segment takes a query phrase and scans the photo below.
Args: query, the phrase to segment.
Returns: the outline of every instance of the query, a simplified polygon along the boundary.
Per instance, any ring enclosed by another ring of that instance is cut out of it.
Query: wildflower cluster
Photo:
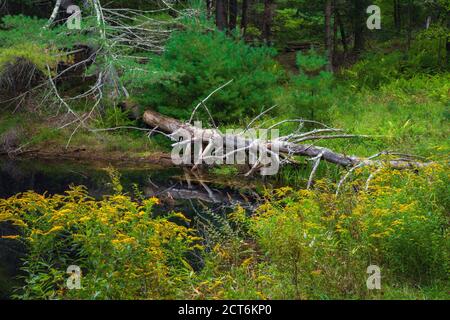
[[[162,217],[152,217],[152,208],[160,202],[157,198],[146,199],[139,203],[120,193],[115,194],[98,201],[88,196],[84,187],[73,187],[63,195],[42,195],[32,192],[28,192],[6,199],[0,199],[0,223],[9,223],[18,229],[17,234],[3,235],[1,240],[23,241],[27,246],[28,250],[23,269],[26,274],[24,288],[18,291],[18,298],[40,298],[111,299],[150,298],[154,299],[175,297],[180,284],[190,273],[192,268],[186,260],[186,253],[200,248],[193,230],[173,221],[187,218],[180,214],[173,214]],[[67,277],[66,268],[70,265],[79,265],[82,270],[82,288],[78,290],[67,290],[65,285]]]

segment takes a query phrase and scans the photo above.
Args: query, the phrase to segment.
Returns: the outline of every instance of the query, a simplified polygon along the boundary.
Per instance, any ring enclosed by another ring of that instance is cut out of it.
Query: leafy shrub
[[[393,80],[399,78],[401,73],[400,71],[405,65],[405,57],[403,53],[399,52],[395,52],[385,55],[380,55],[372,53],[367,55],[361,60],[351,67],[343,72],[344,77],[350,80],[352,86],[359,88],[366,87],[371,88],[375,88],[382,84]]]
[[[7,66],[7,64],[13,64],[19,59],[25,60],[30,62],[39,70],[43,72],[46,70],[46,66],[55,67],[58,61],[58,59],[50,54],[50,52],[41,46],[36,45],[31,43],[23,43],[2,50],[0,54],[0,70],[4,70]]]
[[[394,275],[399,279],[403,279],[418,283],[425,283],[437,278],[446,279],[450,276],[450,237],[449,220],[446,214],[449,201],[448,190],[449,176],[444,167],[437,165],[433,165],[424,169],[420,174],[410,171],[384,170],[372,179],[368,192],[359,194],[357,201],[350,214],[343,213],[336,227],[342,238],[362,243],[371,259],[385,266],[386,273]]]
[[[276,15],[274,19],[274,24],[273,31],[276,35],[277,42],[277,46],[282,47],[287,45],[291,41],[297,41],[300,39],[305,37],[305,25],[307,25],[307,21],[303,18],[298,16],[298,10],[294,8],[287,8],[278,10]]]
[[[27,299],[140,299],[175,298],[182,282],[190,276],[191,268],[185,259],[187,252],[196,248],[193,230],[169,220],[186,218],[178,213],[156,218],[152,216],[152,207],[158,203],[158,199],[152,198],[143,201],[139,204],[123,194],[118,175],[112,174],[115,194],[98,201],[88,196],[84,187],[73,187],[63,195],[46,196],[30,192],[20,194],[8,199],[0,199],[0,223],[9,222],[21,230],[19,234],[3,235],[1,240],[16,239],[24,242],[29,248],[23,270],[25,274],[25,284],[15,297]],[[67,290],[65,284],[67,279],[66,270],[69,265],[78,265],[82,268],[81,290]]]
[[[130,110],[123,110],[119,107],[114,105],[105,108],[104,113],[97,121],[97,126],[101,128],[111,128],[123,126],[136,126],[136,120],[130,120]]]
[[[51,28],[44,28],[47,22],[45,19],[39,19],[22,15],[9,16],[9,15],[2,18],[0,27],[2,31],[0,33],[0,47],[9,47],[25,42],[48,47],[69,48],[78,43],[89,44],[96,42],[97,38],[92,36],[88,31],[94,22],[89,17],[83,18],[82,30],[68,30],[65,25],[58,26]]]
[[[339,244],[339,240],[330,227],[330,217],[325,214],[324,209],[326,203],[319,200],[313,192],[303,190],[296,192],[287,187],[278,190],[268,198],[271,199],[260,207],[257,214],[251,221],[251,229],[264,253],[270,257],[270,261],[276,268],[279,280],[285,285],[281,299],[301,299],[361,296],[365,296],[364,287],[364,282],[359,280],[365,271],[362,261],[352,256],[348,248],[342,248]]]
[[[337,198],[329,181],[317,181],[314,191],[301,190],[297,191],[287,187],[267,192],[263,203],[251,217],[241,206],[226,217],[212,213],[208,223],[198,224],[203,238],[202,247],[192,230],[172,221],[176,219],[181,222],[186,219],[181,213],[156,218],[152,214],[152,207],[159,202],[156,198],[134,201],[124,194],[117,174],[111,173],[114,195],[98,200],[89,197],[83,187],[73,187],[63,195],[47,196],[29,192],[0,200],[0,223],[9,222],[22,231],[18,234],[4,234],[0,241],[23,241],[29,248],[24,264],[25,284],[16,298],[70,298],[93,299],[118,298],[122,299],[143,298],[290,299],[377,298],[386,295],[394,298],[417,293],[415,286],[432,288],[441,291],[440,298],[447,293],[443,289],[450,281],[450,254],[448,168],[436,163],[419,171],[398,171],[385,168],[374,175],[367,189],[364,169],[354,173],[362,177],[351,182]],[[78,264],[82,269],[82,290],[68,290],[64,288],[67,265]],[[382,288],[380,292],[366,290],[366,268],[373,264],[380,266],[382,274]],[[206,249],[202,256],[202,269],[195,272],[186,260],[186,255],[197,248]]]
[[[6,16],[2,18],[0,28],[0,46],[2,49],[0,52],[0,94],[11,96],[17,95],[27,91],[36,85],[43,79],[45,79],[48,72],[47,65],[53,74],[56,74],[58,63],[68,63],[70,58],[62,52],[78,43],[92,43],[88,36],[80,32],[74,32],[69,35],[65,27],[48,28],[44,28],[46,20],[27,17],[20,15],[17,16]],[[87,28],[88,23],[82,25]]]
[[[440,38],[436,39],[431,28],[418,34],[418,39],[412,43],[411,48],[406,52],[399,51],[387,52],[382,51],[367,53],[356,64],[342,72],[343,77],[350,81],[350,85],[359,88],[369,88],[376,89],[383,85],[401,78],[411,78],[420,74],[425,74],[434,75],[441,72],[445,72],[448,68],[442,42]],[[445,39],[445,32],[443,37],[442,32],[437,34]]]
[[[400,171],[385,169],[374,176],[367,191],[363,191],[365,179],[358,179],[344,194],[336,198],[326,182],[319,183],[317,192],[302,191],[296,192],[288,188],[281,189],[271,196],[267,202],[259,208],[259,214],[251,220],[252,229],[255,233],[258,243],[284,276],[290,279],[302,296],[316,297],[325,294],[329,297],[350,296],[366,296],[364,279],[365,268],[372,264],[378,265],[382,268],[384,283],[391,285],[401,283],[406,280],[416,284],[425,284],[436,280],[449,281],[450,273],[450,240],[448,212],[448,186],[449,176],[444,167],[437,165],[433,165],[418,173],[411,171]],[[356,194],[353,190],[359,190]]]
[[[5,94],[11,96],[17,95],[30,89],[46,76],[43,76],[48,73],[47,66],[54,72],[58,62],[57,56],[51,55],[58,51],[49,52],[45,47],[30,43],[23,43],[21,44],[12,46],[0,51],[0,94]]]
[[[296,62],[297,66],[303,74],[304,73],[316,73],[318,72],[326,66],[328,62],[326,58],[326,57],[323,56],[318,54],[317,53],[314,49],[311,49],[307,54],[301,53],[303,52],[298,52],[296,56]]]
[[[150,106],[165,114],[182,118],[188,118],[194,106],[215,89],[230,80],[235,79],[230,85],[214,95],[208,100],[207,104],[217,121],[221,122],[238,120],[247,115],[252,115],[256,113],[264,106],[270,105],[272,101],[271,89],[279,79],[281,74],[280,68],[272,58],[275,54],[274,50],[265,47],[253,48],[246,45],[241,41],[231,39],[221,32],[214,32],[203,34],[191,31],[175,33],[169,41],[162,56],[153,56],[149,64],[132,69],[132,75],[124,74],[125,83],[130,83],[139,102],[146,107]],[[154,71],[163,71],[162,75],[157,73]]]
[[[448,187],[449,176],[445,167],[435,164],[419,172],[393,170],[386,168],[378,172],[372,179],[366,191],[366,179],[361,177],[344,189],[339,197],[335,197],[333,185],[328,181],[316,181],[316,191],[296,190],[286,187],[266,193],[266,200],[253,216],[247,216],[241,207],[228,217],[235,225],[236,230],[246,230],[234,237],[216,236],[219,240],[206,257],[206,265],[198,279],[216,279],[198,283],[195,297],[294,299],[379,298],[387,294],[393,297],[403,297],[398,288],[410,288],[428,286],[440,288],[442,297],[450,280],[450,239],[448,211],[449,196]],[[380,292],[366,290],[367,267],[374,264],[380,266],[382,274],[382,288]],[[362,169],[358,174],[365,174]]]

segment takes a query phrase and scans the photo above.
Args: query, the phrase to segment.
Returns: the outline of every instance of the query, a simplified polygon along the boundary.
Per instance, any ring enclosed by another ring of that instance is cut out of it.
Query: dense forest
[[[0,299],[450,299],[449,123],[450,111],[450,0],[111,0],[0,0]]]

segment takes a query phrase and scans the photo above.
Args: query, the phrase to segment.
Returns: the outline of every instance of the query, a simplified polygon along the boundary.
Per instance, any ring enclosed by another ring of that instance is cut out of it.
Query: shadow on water
[[[250,186],[249,181],[228,179],[222,179],[212,176],[200,176],[182,168],[169,168],[160,166],[130,167],[120,167],[116,168],[120,173],[124,192],[133,197],[136,187],[146,197],[157,196],[160,200],[162,205],[155,207],[156,215],[174,211],[184,212],[190,219],[200,214],[212,211],[219,214],[225,214],[231,211],[237,203],[251,211],[257,196]],[[22,192],[32,190],[41,194],[61,194],[68,190],[70,185],[82,185],[86,186],[90,195],[99,199],[105,195],[109,195],[113,193],[109,175],[106,169],[110,165],[98,164],[89,164],[73,162],[64,162],[33,160],[14,160],[6,158],[0,158],[0,198],[6,198]],[[0,299],[7,299],[11,293],[11,288],[17,286],[17,277],[25,250],[22,246],[15,241],[6,239],[0,240]],[[11,226],[6,224],[0,224],[0,234],[14,234]]]

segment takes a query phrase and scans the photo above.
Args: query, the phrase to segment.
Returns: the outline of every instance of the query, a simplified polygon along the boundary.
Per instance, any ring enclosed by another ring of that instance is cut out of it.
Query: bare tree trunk
[[[446,68],[450,67],[450,37],[449,35],[446,39]]]
[[[189,134],[192,140],[199,139],[207,144],[218,139],[226,145],[229,144],[233,146],[243,146],[248,147],[253,144],[257,143],[265,148],[269,150],[279,150],[280,154],[289,155],[296,155],[322,159],[327,162],[339,165],[344,167],[369,166],[373,165],[376,166],[386,165],[398,169],[424,167],[430,164],[415,161],[407,160],[403,158],[396,160],[390,160],[383,162],[380,160],[374,160],[376,156],[380,155],[383,153],[367,158],[363,158],[336,153],[328,148],[316,146],[310,143],[306,144],[301,144],[284,140],[266,141],[268,142],[261,141],[255,142],[255,140],[241,135],[224,135],[217,130],[197,128],[189,124],[160,114],[154,111],[146,110],[143,115],[143,121],[149,126],[157,129],[168,134],[172,134],[181,130]],[[316,130],[311,133],[320,132]],[[312,140],[310,135],[308,140]],[[182,143],[186,143],[185,139]]]
[[[401,31],[401,13],[399,0],[394,0],[394,21],[395,27],[398,33]]]
[[[242,34],[245,36],[246,31],[248,22],[248,0],[242,0],[242,11],[241,22],[241,26]]]
[[[226,4],[226,0],[216,0],[216,25],[218,29],[223,31],[224,30],[227,28],[227,23]]]
[[[336,9],[337,5],[336,0],[333,0],[333,53],[335,54],[338,50],[337,46],[338,30],[338,26],[336,16]]]
[[[206,18],[209,20],[211,18],[212,8],[212,0],[206,0]]]
[[[238,6],[237,0],[229,0],[229,30],[233,30],[235,29],[237,24]]]
[[[335,11],[336,15],[337,22],[339,25],[339,26],[341,37],[341,41],[343,46],[344,54],[346,57],[348,50],[347,39],[345,29],[345,27],[340,14],[338,10]]]
[[[263,38],[266,42],[270,44],[272,35],[271,31],[272,27],[273,17],[274,11],[275,9],[274,0],[264,0],[264,10],[263,19],[262,34]]]
[[[325,26],[326,32],[325,41],[328,59],[328,61],[327,70],[332,72],[333,70],[333,59],[334,49],[333,45],[334,41],[333,42],[332,20],[333,9],[332,6],[332,0],[326,0],[325,13]]]
[[[46,28],[50,27],[53,23],[58,15],[59,11],[61,6],[62,0],[57,0],[55,6],[51,15],[46,25]]]
[[[413,25],[412,27],[412,22],[413,16],[412,18],[413,12],[412,7],[413,5],[412,0],[409,0],[408,5],[408,25],[407,42],[407,46],[408,50],[409,50],[411,46],[412,36],[412,31]]]
[[[354,38],[354,51],[358,53],[364,50],[365,38],[364,40],[365,20],[365,0],[353,0],[353,10],[354,8],[353,16]]]

